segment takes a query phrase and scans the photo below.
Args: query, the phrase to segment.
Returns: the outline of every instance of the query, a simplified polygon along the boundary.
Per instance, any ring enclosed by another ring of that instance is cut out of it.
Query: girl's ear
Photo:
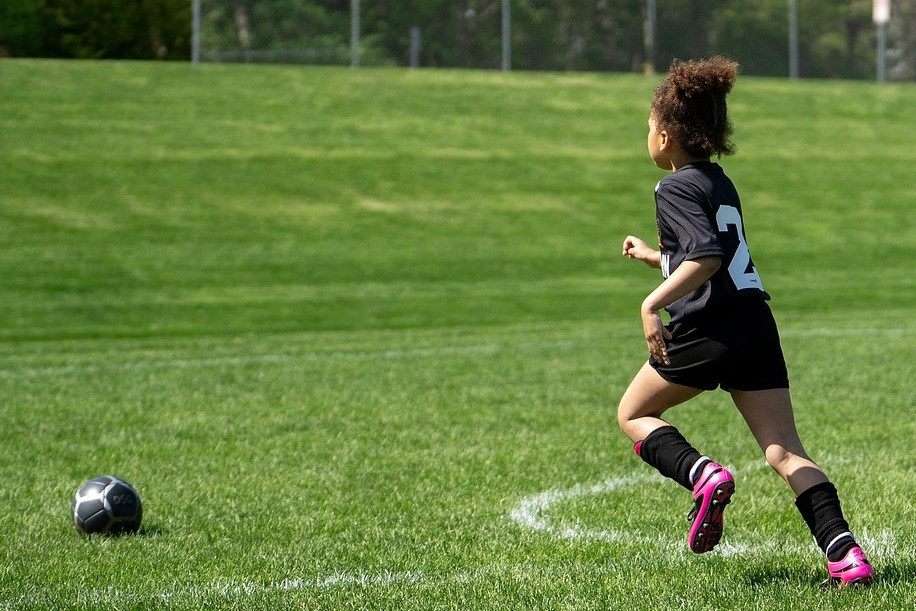
[[[671,141],[666,131],[664,130],[658,132],[659,139],[658,142],[660,151],[664,151],[668,149],[670,145]]]

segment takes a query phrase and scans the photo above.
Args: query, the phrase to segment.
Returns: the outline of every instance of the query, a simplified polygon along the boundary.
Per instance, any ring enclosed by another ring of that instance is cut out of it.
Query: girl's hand
[[[644,334],[650,353],[655,360],[666,365],[670,364],[665,341],[672,338],[671,333],[663,326],[659,312],[706,282],[721,267],[721,258],[717,256],[708,256],[693,260],[683,261],[641,304],[641,316],[644,329]]]
[[[660,257],[659,252],[654,249],[643,240],[634,236],[627,236],[623,242],[622,255],[631,259],[639,260],[651,267],[659,268],[660,264]]]
[[[644,305],[641,312],[642,319],[644,330],[644,334],[650,354],[654,360],[666,365],[670,365],[665,340],[670,340],[672,336],[662,323],[659,311],[648,308]]]

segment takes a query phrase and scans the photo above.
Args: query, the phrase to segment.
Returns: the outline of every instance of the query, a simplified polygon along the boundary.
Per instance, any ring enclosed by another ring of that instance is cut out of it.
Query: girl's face
[[[657,167],[667,170],[671,170],[672,166],[670,158],[668,154],[671,144],[670,140],[666,131],[658,131],[657,124],[654,113],[651,113],[648,120],[649,132],[648,130],[647,146],[649,154]]]

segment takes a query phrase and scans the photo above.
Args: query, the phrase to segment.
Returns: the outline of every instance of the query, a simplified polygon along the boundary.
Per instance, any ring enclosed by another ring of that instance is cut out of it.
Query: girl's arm
[[[651,355],[656,361],[669,364],[665,340],[671,338],[671,333],[663,327],[659,311],[701,286],[719,269],[722,259],[718,256],[708,256],[693,260],[684,261],[651,293],[645,299],[641,308],[641,314],[644,330],[644,335]]]

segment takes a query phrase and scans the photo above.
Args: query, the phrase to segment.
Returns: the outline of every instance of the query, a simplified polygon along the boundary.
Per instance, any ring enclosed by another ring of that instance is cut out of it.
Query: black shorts
[[[700,321],[692,320],[675,323],[667,327],[673,338],[666,343],[670,365],[665,365],[650,358],[650,363],[664,379],[674,383],[705,390],[713,389],[754,391],[789,387],[787,370],[774,317],[766,301],[747,301],[726,313]]]

